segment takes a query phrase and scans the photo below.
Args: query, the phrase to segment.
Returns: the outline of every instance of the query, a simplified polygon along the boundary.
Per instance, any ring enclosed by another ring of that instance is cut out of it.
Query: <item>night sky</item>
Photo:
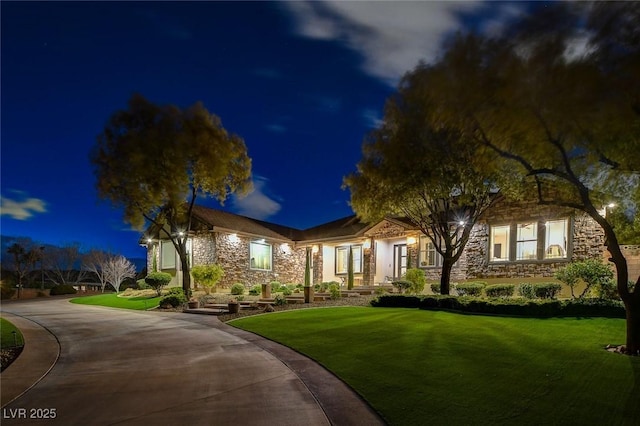
[[[504,24],[520,15],[530,4],[501,2],[282,2],[1,2],[1,230],[3,236],[27,236],[38,242],[61,245],[79,241],[84,249],[99,248],[134,257],[144,257],[145,251],[137,245],[141,234],[123,222],[121,211],[98,199],[88,154],[112,112],[126,107],[131,94],[138,92],[154,103],[187,106],[199,101],[221,118],[224,128],[243,137],[253,164],[254,193],[242,199],[230,198],[224,206],[225,210],[298,228],[306,228],[352,214],[348,192],[341,189],[343,176],[355,170],[365,134],[379,123],[386,98],[393,93],[401,75],[422,60],[434,61],[443,42],[460,30],[499,33]],[[220,208],[215,202],[199,200],[204,205]]]

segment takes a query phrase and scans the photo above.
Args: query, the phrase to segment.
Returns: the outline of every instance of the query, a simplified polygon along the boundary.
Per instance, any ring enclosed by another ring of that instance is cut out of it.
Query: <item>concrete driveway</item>
[[[341,382],[316,364],[289,349],[222,324],[216,317],[177,313],[142,312],[72,304],[64,299],[9,302],[2,305],[2,314],[20,327],[32,327],[40,331],[25,336],[26,344],[24,354],[2,374],[2,424],[21,424],[108,425],[121,424],[140,425],[281,425],[380,424],[380,418]],[[20,396],[16,388],[27,388],[27,383],[36,384]],[[334,393],[342,386],[344,395]],[[48,415],[48,420],[37,419]]]

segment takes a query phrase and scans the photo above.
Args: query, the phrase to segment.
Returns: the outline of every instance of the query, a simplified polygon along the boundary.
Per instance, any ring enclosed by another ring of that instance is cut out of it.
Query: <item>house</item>
[[[334,281],[344,282],[347,275],[348,250],[352,247],[355,285],[379,285],[400,278],[410,266],[422,268],[429,279],[440,279],[441,258],[428,238],[407,218],[388,217],[377,223],[363,223],[354,215],[304,230],[292,228],[200,206],[194,206],[192,227],[187,245],[190,265],[217,263],[223,267],[225,274],[221,284],[229,286],[238,281],[248,287],[266,282],[303,283],[306,251],[312,251],[312,282]],[[452,270],[452,281],[480,278],[551,276],[569,261],[590,258],[602,258],[604,250],[604,233],[594,220],[581,212],[566,208],[539,205],[534,202],[511,203],[499,199],[473,227],[469,241],[461,257]],[[148,249],[147,264],[149,270],[156,266],[157,270],[168,272],[180,279],[179,264],[174,247],[163,232],[157,232],[144,242]]]

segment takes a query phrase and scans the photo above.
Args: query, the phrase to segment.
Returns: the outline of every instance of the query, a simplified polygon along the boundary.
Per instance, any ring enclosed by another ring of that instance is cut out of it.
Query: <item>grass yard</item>
[[[24,344],[24,340],[20,330],[16,327],[9,321],[3,318],[0,318],[0,347],[5,348],[14,347],[17,341],[17,345],[20,346]],[[13,331],[16,331],[15,338],[14,337]]]
[[[603,348],[608,344],[624,344],[625,320],[600,318],[588,319],[565,318],[539,319],[464,315],[446,312],[406,309],[353,307],[345,308],[307,309],[242,318],[229,323],[292,347],[318,361],[354,388],[392,425],[485,425],[508,424],[526,425],[555,424],[585,425],[589,424],[640,425],[640,359],[607,352]]]
[[[79,304],[104,306],[118,308],[138,310],[144,310],[156,307],[158,304],[161,297],[155,297],[151,298],[145,297],[131,297],[133,298],[118,297],[114,292],[109,294],[105,294],[75,298],[71,299],[71,302]]]

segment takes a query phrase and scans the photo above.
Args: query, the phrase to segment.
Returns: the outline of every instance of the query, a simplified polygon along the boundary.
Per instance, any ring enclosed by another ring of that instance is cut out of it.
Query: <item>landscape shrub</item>
[[[151,287],[146,283],[144,278],[136,281],[137,287],[137,289],[142,290],[146,289],[150,289]],[[126,288],[125,290],[127,290]]]
[[[440,283],[434,283],[430,284],[431,291],[435,294],[440,294],[440,287],[441,289]]]
[[[460,296],[482,296],[482,290],[487,286],[486,282],[478,282],[473,282],[461,283],[456,286],[456,290]]]
[[[572,297],[575,297],[574,288],[580,279],[586,284],[584,291],[577,297],[584,298],[590,294],[602,298],[616,298],[617,292],[612,282],[613,276],[613,272],[610,266],[602,263],[602,261],[594,259],[586,259],[588,260],[568,264],[567,267],[555,273],[555,278],[566,284],[570,287]]]
[[[172,277],[169,273],[161,272],[152,272],[147,275],[144,280],[146,284],[147,284],[156,290],[158,296],[161,296],[162,289],[171,281]]]
[[[390,294],[386,294],[372,300],[370,304],[375,307],[395,307],[412,308],[416,308],[420,306],[421,298],[417,296],[395,295]]]
[[[246,287],[242,284],[240,283],[236,283],[234,284],[233,284],[230,290],[230,293],[233,295],[240,295],[244,294],[245,288]]]
[[[485,292],[488,297],[509,297],[513,296],[515,288],[515,284],[493,284],[485,287]]]
[[[341,296],[341,294],[340,289],[337,283],[329,285],[328,290],[330,294],[330,298],[333,300],[338,300]]]
[[[291,288],[290,287],[286,285],[282,285],[280,288],[280,292],[284,295],[286,296],[290,296],[293,292]]]
[[[403,280],[397,280],[392,282],[392,284],[398,291],[401,294],[405,293],[405,291],[411,288],[413,284],[411,281]]]
[[[423,291],[426,283],[426,279],[425,274],[423,270],[418,268],[411,268],[406,271],[405,280],[413,283],[409,289],[411,293],[417,294],[421,294]]]
[[[77,291],[72,285],[68,284],[61,284],[54,286],[50,291],[50,295],[60,295],[71,294],[75,294],[78,292]]]
[[[387,289],[386,289],[382,287],[376,287],[374,290],[374,294],[378,296],[382,295],[387,293]]]
[[[249,295],[258,296],[256,295],[261,295],[261,285],[254,285],[249,291]]]
[[[176,296],[185,298],[185,303],[186,301],[186,297],[184,291],[182,287],[174,286],[173,287],[169,287],[164,294],[167,295],[174,295]]]
[[[183,294],[181,298],[179,295],[173,294],[162,297],[159,302],[159,306],[162,307],[170,306],[174,308],[176,308],[183,305],[186,301],[186,299],[183,292]]]
[[[549,283],[544,283],[534,284],[533,288],[535,296],[544,299],[555,299],[560,292],[562,288],[562,284],[556,283],[551,282]]]
[[[281,293],[279,293],[274,296],[274,303],[277,307],[278,306],[286,305],[287,303],[286,297]]]
[[[281,283],[277,281],[273,281],[269,283],[271,287],[271,292],[276,292],[280,291]]]
[[[619,301],[596,299],[576,299],[564,301],[545,299],[540,300],[518,299],[480,299],[473,297],[460,297],[433,295],[423,296],[391,295],[383,295],[373,300],[370,305],[375,307],[418,308],[427,310],[440,309],[450,310],[468,313],[545,318],[557,316],[598,317],[625,318],[625,310],[623,304]]]
[[[7,300],[11,298],[15,293],[15,289],[11,287],[10,283],[3,279],[0,283],[0,299],[5,300]]]
[[[208,295],[212,289],[215,290],[216,285],[224,275],[224,269],[219,265],[214,263],[214,264],[201,265],[197,265],[191,268],[191,272],[193,276],[196,283],[201,285],[204,289]]]
[[[526,298],[527,299],[533,299],[536,297],[534,289],[534,285],[530,283],[520,283],[518,286],[518,294],[522,297]]]

